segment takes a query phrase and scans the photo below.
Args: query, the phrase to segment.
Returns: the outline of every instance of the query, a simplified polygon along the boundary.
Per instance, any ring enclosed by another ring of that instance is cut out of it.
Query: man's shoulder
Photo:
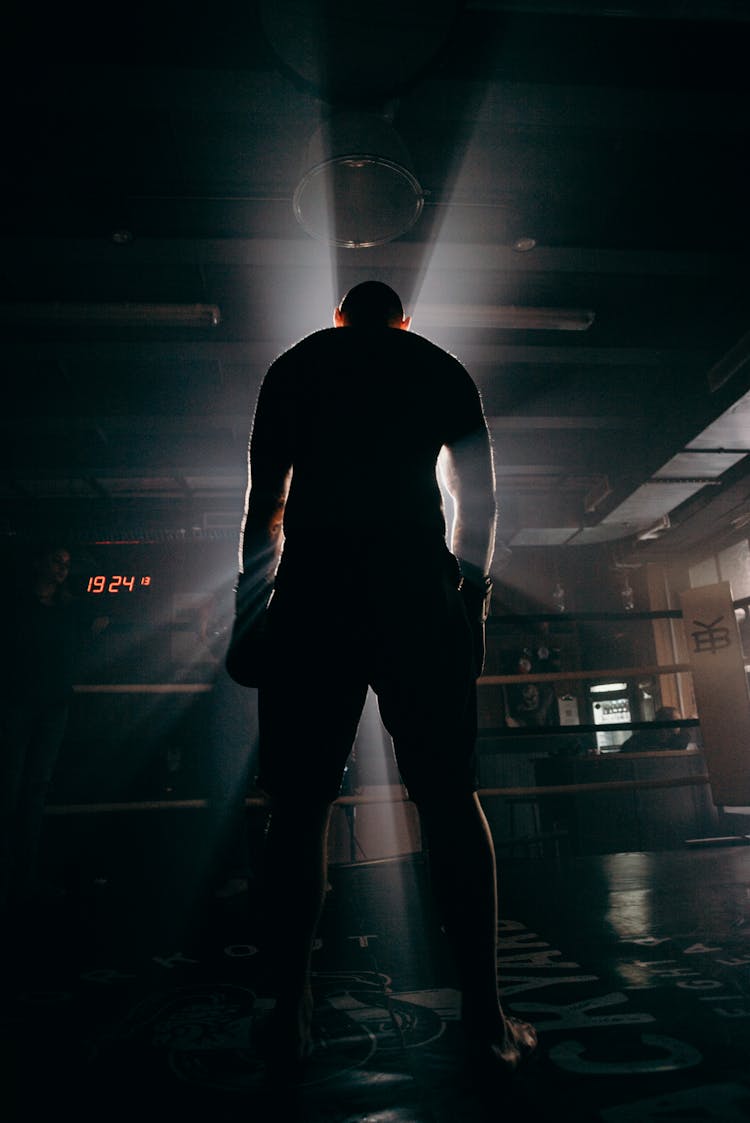
[[[449,378],[469,379],[468,372],[457,357],[439,345],[414,331],[407,331],[391,328],[382,333],[382,346],[387,360],[411,368],[414,372],[421,371],[431,379],[439,374]]]
[[[410,331],[405,333],[400,333],[412,348],[423,351],[425,355],[428,355],[436,361],[443,361],[451,365],[462,365],[457,357],[444,348],[416,332]]]
[[[307,353],[335,345],[334,340],[336,329],[332,328],[325,328],[314,332],[302,338],[290,346],[275,358],[270,369],[291,364],[305,357]]]
[[[302,338],[276,358],[269,369],[269,373],[279,378],[306,368],[312,363],[353,364],[361,361],[367,365],[408,368],[415,374],[420,370],[433,378],[439,374],[448,379],[471,380],[470,375],[459,359],[442,347],[415,332],[406,332],[395,328],[370,331],[364,329],[343,327],[321,329]]]

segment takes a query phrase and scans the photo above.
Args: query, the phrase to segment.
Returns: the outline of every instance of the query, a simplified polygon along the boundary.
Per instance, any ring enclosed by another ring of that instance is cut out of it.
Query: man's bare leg
[[[304,1058],[309,1050],[312,1012],[312,998],[310,990],[310,970],[313,941],[324,903],[327,881],[327,839],[331,805],[327,802],[279,799],[272,808],[265,847],[263,876],[264,940],[268,956],[272,987],[276,1000],[269,1046],[279,1059],[286,1057],[290,1062]]]
[[[498,911],[496,862],[493,841],[486,818],[475,793],[433,797],[420,800],[419,809],[427,833],[431,877],[438,907],[456,963],[462,995],[462,1019],[468,1043],[480,1051],[484,1048],[489,1064],[494,1059],[499,1069],[513,1070],[537,1042],[533,1028],[506,1016],[500,1002],[496,963]]]

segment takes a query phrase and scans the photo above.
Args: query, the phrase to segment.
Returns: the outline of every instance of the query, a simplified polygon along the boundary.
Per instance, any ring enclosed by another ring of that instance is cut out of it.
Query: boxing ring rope
[[[484,787],[478,789],[479,798],[531,798],[603,792],[621,792],[703,786],[710,784],[710,777],[706,773],[677,777],[604,781],[534,786]],[[601,681],[635,677],[691,673],[691,666],[687,662],[636,667],[621,667],[595,670],[542,672],[530,674],[485,674],[478,681],[478,687],[541,682]],[[56,816],[172,810],[197,810],[210,807],[211,801],[204,798],[189,799],[165,799],[48,805],[44,814]],[[74,688],[75,694],[190,694],[209,693],[214,689],[211,682],[78,684]],[[578,725],[532,729],[506,728],[480,731],[479,736],[559,735],[588,732],[590,727]],[[369,793],[340,796],[333,806],[354,807],[362,805],[411,802],[405,792],[402,798]],[[245,797],[244,804],[247,809],[259,809],[270,806],[270,800],[261,793]],[[638,760],[670,756],[684,756],[684,752],[638,752]],[[640,728],[654,723],[625,723],[624,728]],[[683,719],[682,724],[698,725],[698,720]],[[662,613],[647,613],[648,617],[666,615]]]
[[[479,788],[477,793],[480,797],[533,797],[608,791],[630,791],[707,785],[710,781],[708,774],[697,774],[691,776],[640,780],[591,782],[561,785],[503,787]],[[50,805],[44,810],[47,815],[55,816],[142,811],[201,809],[212,805],[210,800],[203,798],[191,799],[145,800],[135,801]],[[405,795],[401,797],[356,794],[338,797],[334,802],[334,806],[358,806],[368,804],[408,803],[412,801]],[[259,795],[245,797],[244,804],[246,808],[270,807],[272,801],[267,797]],[[637,754],[639,759],[654,757],[662,758],[668,754],[664,752],[644,753]]]

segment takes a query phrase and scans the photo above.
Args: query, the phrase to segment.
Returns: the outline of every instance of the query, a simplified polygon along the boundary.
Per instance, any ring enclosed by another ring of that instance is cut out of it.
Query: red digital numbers
[[[88,578],[86,591],[96,595],[105,593],[116,594],[126,590],[132,593],[138,584],[141,588],[151,586],[151,576],[143,576],[138,578],[134,575],[113,575],[109,577],[105,575],[93,575]]]

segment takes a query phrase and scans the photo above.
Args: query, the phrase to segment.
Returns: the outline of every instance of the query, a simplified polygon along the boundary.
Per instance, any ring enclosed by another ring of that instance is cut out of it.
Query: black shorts
[[[377,697],[381,718],[391,737],[401,778],[412,800],[476,790],[477,705],[472,633],[457,585],[456,560],[447,552],[405,575],[369,558],[355,559],[347,575],[332,575],[315,565],[282,566],[268,611],[267,656],[259,692],[259,787],[274,797],[336,799],[370,685]]]

